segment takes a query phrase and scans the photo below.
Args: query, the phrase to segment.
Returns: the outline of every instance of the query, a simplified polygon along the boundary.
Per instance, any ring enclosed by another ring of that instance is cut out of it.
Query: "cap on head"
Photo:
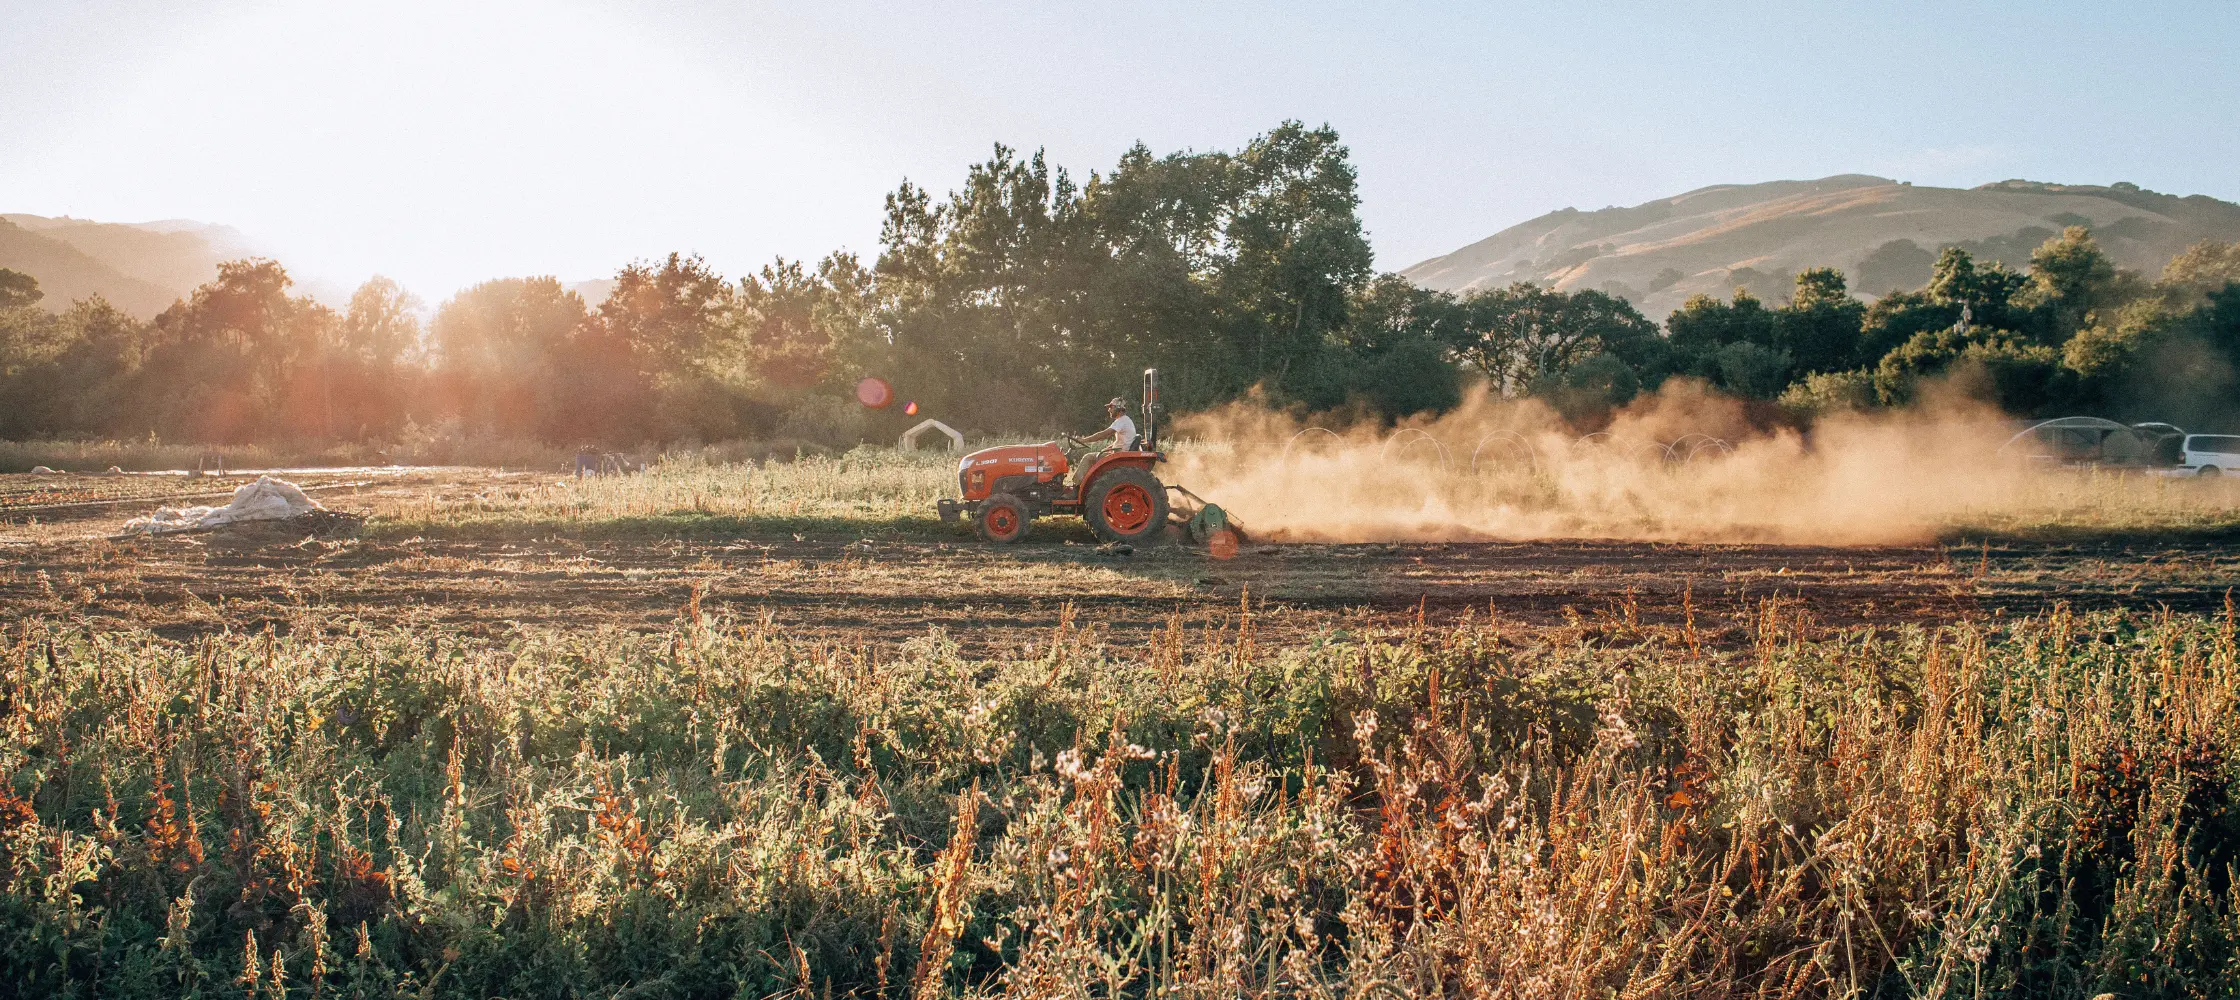
[[[1106,409],[1116,409],[1125,412],[1127,409],[1127,405],[1124,399],[1120,397],[1115,397],[1106,404]]]

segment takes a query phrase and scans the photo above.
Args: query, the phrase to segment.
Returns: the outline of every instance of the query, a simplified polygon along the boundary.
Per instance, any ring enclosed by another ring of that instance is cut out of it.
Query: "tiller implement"
[[[1158,450],[1158,370],[1145,370],[1142,409],[1144,423],[1137,450],[1098,453],[1068,484],[1072,466],[1060,442],[993,447],[968,454],[960,460],[958,471],[962,500],[937,500],[937,510],[944,523],[967,517],[983,540],[1002,544],[1023,539],[1033,518],[1049,515],[1079,515],[1107,543],[1151,544],[1162,540],[1170,523],[1192,541],[1232,552],[1241,532],[1222,509],[1179,486],[1162,484],[1153,469],[1167,457]],[[1065,441],[1081,448],[1084,442],[1068,436]]]

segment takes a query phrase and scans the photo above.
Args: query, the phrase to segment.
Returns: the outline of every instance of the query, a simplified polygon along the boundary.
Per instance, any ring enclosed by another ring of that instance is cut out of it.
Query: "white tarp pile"
[[[229,504],[222,507],[161,508],[153,516],[133,519],[126,523],[126,531],[158,534],[207,529],[238,522],[288,519],[325,508],[292,483],[263,476],[256,481],[238,488]]]

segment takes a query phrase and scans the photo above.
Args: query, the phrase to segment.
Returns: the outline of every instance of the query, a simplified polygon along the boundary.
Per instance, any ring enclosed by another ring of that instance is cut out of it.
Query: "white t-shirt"
[[[1113,446],[1115,450],[1124,451],[1133,450],[1137,433],[1135,424],[1127,414],[1123,413],[1110,425],[1110,429],[1116,432]]]

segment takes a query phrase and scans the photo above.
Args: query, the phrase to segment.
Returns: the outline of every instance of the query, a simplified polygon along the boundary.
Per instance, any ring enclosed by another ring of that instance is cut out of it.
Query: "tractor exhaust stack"
[[[1159,371],[1155,368],[1147,368],[1143,374],[1142,412],[1144,420],[1141,449],[1150,452],[1158,452]]]

